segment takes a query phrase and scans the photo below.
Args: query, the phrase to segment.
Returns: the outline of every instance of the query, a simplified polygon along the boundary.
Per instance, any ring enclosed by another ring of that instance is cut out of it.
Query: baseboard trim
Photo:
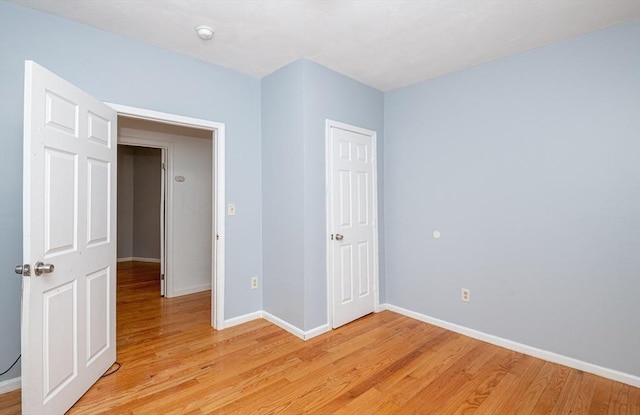
[[[199,292],[211,290],[211,284],[206,285],[191,287],[179,290],[175,290],[169,295],[166,297],[170,298],[197,293]]]
[[[1,394],[13,391],[21,388],[21,377],[18,377],[10,379],[0,382],[0,394]]]
[[[258,319],[263,318],[263,311],[257,311],[251,313],[224,320],[223,326],[221,329],[229,328],[235,326],[249,322]]]
[[[266,311],[262,310],[250,313],[224,320],[224,326],[219,329],[224,329],[228,328],[261,318],[266,320],[286,331],[305,341],[332,330],[328,323],[307,331],[302,330],[290,323]]]
[[[600,376],[620,382],[636,387],[640,387],[640,377],[579,360],[552,352],[544,350],[489,334],[432,317],[396,306],[387,303],[380,306],[380,310],[384,309],[455,332],[470,337],[508,349],[548,361]]]
[[[135,261],[140,262],[159,263],[162,261],[161,260],[157,258],[153,258],[135,257],[126,257],[122,258],[117,258],[116,262],[128,262]]]
[[[262,311],[262,317],[266,320],[275,325],[281,328],[298,337],[303,340],[305,340],[305,332],[297,327],[286,321],[266,311]]]
[[[308,340],[312,338],[316,337],[320,335],[331,331],[332,330],[331,326],[327,323],[327,324],[322,325],[310,330],[304,332],[304,340]]]
[[[375,312],[378,313],[389,309],[389,304],[385,303],[384,303],[377,305],[377,308]]]

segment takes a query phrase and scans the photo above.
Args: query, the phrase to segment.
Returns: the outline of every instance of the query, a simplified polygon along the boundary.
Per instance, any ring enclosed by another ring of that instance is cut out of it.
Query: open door
[[[23,259],[25,264],[20,267],[23,275],[22,314],[22,414],[61,414],[67,411],[116,360],[115,321],[116,241],[116,114],[114,110],[33,62],[27,60],[25,67],[24,166],[24,222]]]

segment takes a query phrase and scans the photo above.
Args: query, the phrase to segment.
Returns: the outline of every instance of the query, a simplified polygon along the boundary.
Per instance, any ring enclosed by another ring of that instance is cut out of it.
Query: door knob
[[[26,264],[22,265],[17,265],[14,270],[16,274],[27,276],[30,276],[30,266],[29,264]]]
[[[44,273],[49,273],[53,272],[55,268],[53,264],[46,264],[42,262],[38,262],[35,266],[34,268],[34,272],[36,276],[38,276]]]
[[[344,236],[340,234],[336,234],[335,239],[339,241],[342,240],[343,240]]]

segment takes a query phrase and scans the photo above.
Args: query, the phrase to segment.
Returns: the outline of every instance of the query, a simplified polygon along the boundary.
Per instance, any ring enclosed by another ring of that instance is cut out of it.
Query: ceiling
[[[295,60],[306,58],[383,91],[400,87],[596,30],[640,17],[640,0],[499,0],[212,0],[157,0],[10,0],[16,3],[155,45],[257,77],[262,77]],[[212,41],[201,41],[193,29],[200,24],[212,25],[216,33]]]

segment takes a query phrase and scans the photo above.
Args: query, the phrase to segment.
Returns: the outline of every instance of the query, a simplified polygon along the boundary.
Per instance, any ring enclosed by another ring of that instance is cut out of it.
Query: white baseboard
[[[276,325],[285,330],[305,341],[322,334],[332,330],[328,323],[317,327],[310,330],[304,331],[288,322],[270,313],[263,311],[263,318],[275,325]]]
[[[122,258],[117,258],[117,262],[128,262],[132,261],[143,262],[155,263],[159,263],[162,261],[158,258],[154,258],[134,257],[126,257]]]
[[[167,298],[171,298],[186,295],[197,293],[199,292],[211,290],[211,284],[205,284],[205,285],[190,287],[178,290],[174,290],[171,294],[172,295],[167,295]]]
[[[303,340],[305,339],[305,332],[297,327],[288,322],[272,314],[262,310],[262,317],[268,321],[296,336]]]
[[[0,382],[0,394],[1,394],[13,391],[21,388],[21,377],[18,377],[10,379]]]
[[[229,319],[223,321],[223,327],[220,329],[229,328],[235,326],[254,320],[259,319],[263,317],[263,311],[257,311]]]
[[[375,311],[376,313],[381,312],[387,310],[389,310],[389,304],[385,303],[378,305],[376,311]]]
[[[331,326],[327,323],[327,324],[322,325],[310,330],[304,332],[304,340],[308,340],[312,338],[328,332],[332,330]]]
[[[421,321],[470,337],[508,349],[538,358],[610,379],[636,387],[640,387],[640,377],[630,374],[607,368],[555,353],[499,337],[445,321],[389,304],[381,304],[380,310],[386,309],[406,316]]]
[[[254,320],[260,318],[262,318],[290,333],[303,340],[308,340],[331,330],[331,327],[327,324],[322,325],[310,330],[305,331],[282,319],[268,312],[261,310],[232,318],[224,321],[222,329],[228,328]]]

